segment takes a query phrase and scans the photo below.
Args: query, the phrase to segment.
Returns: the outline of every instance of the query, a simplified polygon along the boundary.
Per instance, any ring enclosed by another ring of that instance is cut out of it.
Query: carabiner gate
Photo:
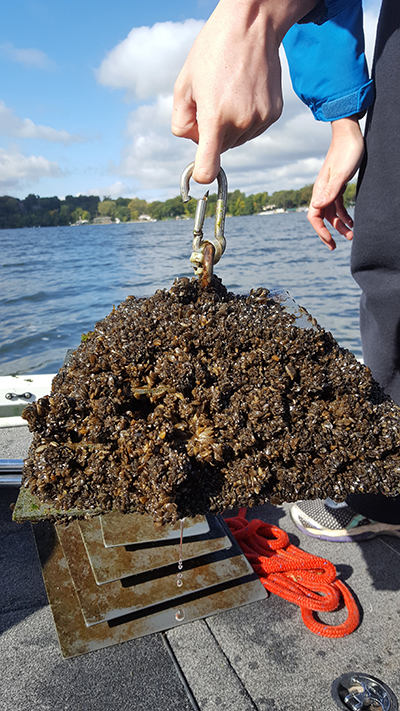
[[[218,263],[226,248],[226,242],[224,231],[227,197],[227,176],[221,167],[217,177],[218,185],[218,195],[217,199],[214,232],[214,237],[203,239],[203,228],[207,205],[208,195],[208,190],[202,199],[197,202],[194,224],[192,247],[193,251],[190,260],[194,268],[195,274],[202,277],[202,286],[209,286],[213,272],[213,265]],[[186,167],[181,176],[180,185],[180,191],[183,202],[187,202],[192,198],[189,194],[189,182],[194,170],[194,161]]]

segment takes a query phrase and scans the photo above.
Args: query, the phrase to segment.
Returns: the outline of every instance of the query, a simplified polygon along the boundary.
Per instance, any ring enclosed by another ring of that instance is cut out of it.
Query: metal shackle
[[[203,258],[205,245],[208,243],[214,246],[213,264],[217,264],[224,252],[226,247],[226,240],[224,234],[228,185],[227,184],[227,178],[224,170],[221,167],[217,177],[218,185],[218,194],[217,198],[214,231],[214,237],[208,237],[203,240],[203,229],[208,197],[208,190],[203,197],[197,203],[194,224],[192,249],[193,251],[190,260],[195,270],[196,275],[202,274],[203,268]],[[184,203],[188,202],[191,198],[189,194],[189,187],[190,179],[193,173],[195,163],[191,162],[182,173],[180,183],[180,194]]]

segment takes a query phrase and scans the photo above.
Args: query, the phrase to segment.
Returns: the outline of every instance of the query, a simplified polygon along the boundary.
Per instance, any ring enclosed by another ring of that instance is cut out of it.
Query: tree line
[[[0,196],[0,229],[10,228],[56,226],[66,226],[84,220],[90,223],[99,218],[108,218],[113,221],[119,220],[121,222],[137,221],[144,214],[155,220],[175,219],[194,216],[197,200],[192,200],[184,205],[180,196],[161,201],[148,202],[138,198],[119,198],[115,200],[105,196],[101,202],[98,196],[66,196],[64,200],[57,197],[40,197],[30,193],[24,200],[8,196]],[[280,209],[289,210],[308,206],[311,198],[313,186],[309,184],[298,190],[284,190],[273,192],[270,196],[267,191],[247,196],[239,189],[228,193],[227,204],[227,214],[234,216],[252,215],[267,209]],[[344,201],[346,207],[354,203],[356,187],[351,182],[344,193]],[[206,216],[211,217],[215,214],[217,194],[210,194],[208,200]]]

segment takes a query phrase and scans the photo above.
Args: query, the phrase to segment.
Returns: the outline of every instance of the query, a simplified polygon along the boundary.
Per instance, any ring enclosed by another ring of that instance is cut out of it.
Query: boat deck
[[[309,538],[300,533],[291,521],[288,505],[273,507],[267,504],[248,511],[248,518],[259,518],[277,525],[288,532],[292,543],[311,553],[328,558],[336,566],[340,579],[346,582],[356,597],[362,612],[361,622],[357,630],[345,638],[332,639],[316,636],[305,627],[298,607],[276,596],[178,627],[165,633],[154,634],[70,659],[62,658],[51,611],[47,599],[31,525],[12,523],[10,506],[17,498],[18,488],[0,488],[0,557],[2,568],[0,587],[0,654],[2,673],[0,704],[1,711],[111,711],[193,711],[323,711],[338,709],[331,695],[331,683],[346,672],[362,672],[383,680],[400,700],[399,642],[400,638],[400,539],[385,536],[362,543],[330,543]],[[0,458],[25,458],[30,440],[26,426],[0,429]],[[345,610],[323,616],[325,622],[344,620]]]

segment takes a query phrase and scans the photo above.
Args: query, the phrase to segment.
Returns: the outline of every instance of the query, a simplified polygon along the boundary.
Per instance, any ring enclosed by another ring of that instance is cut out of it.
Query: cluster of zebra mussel
[[[35,435],[24,468],[23,484],[42,501],[51,502],[57,509],[77,508],[147,512],[160,524],[175,522],[178,518],[240,506],[252,506],[269,499],[272,503],[330,496],[340,501],[347,493],[377,491],[396,494],[400,484],[400,410],[380,389],[367,369],[318,325],[307,329],[297,327],[293,318],[261,288],[241,297],[228,292],[215,275],[209,289],[202,289],[196,279],[178,278],[169,290],[160,290],[148,299],[129,298],[96,326],[54,378],[51,395],[28,406],[23,415]]]

